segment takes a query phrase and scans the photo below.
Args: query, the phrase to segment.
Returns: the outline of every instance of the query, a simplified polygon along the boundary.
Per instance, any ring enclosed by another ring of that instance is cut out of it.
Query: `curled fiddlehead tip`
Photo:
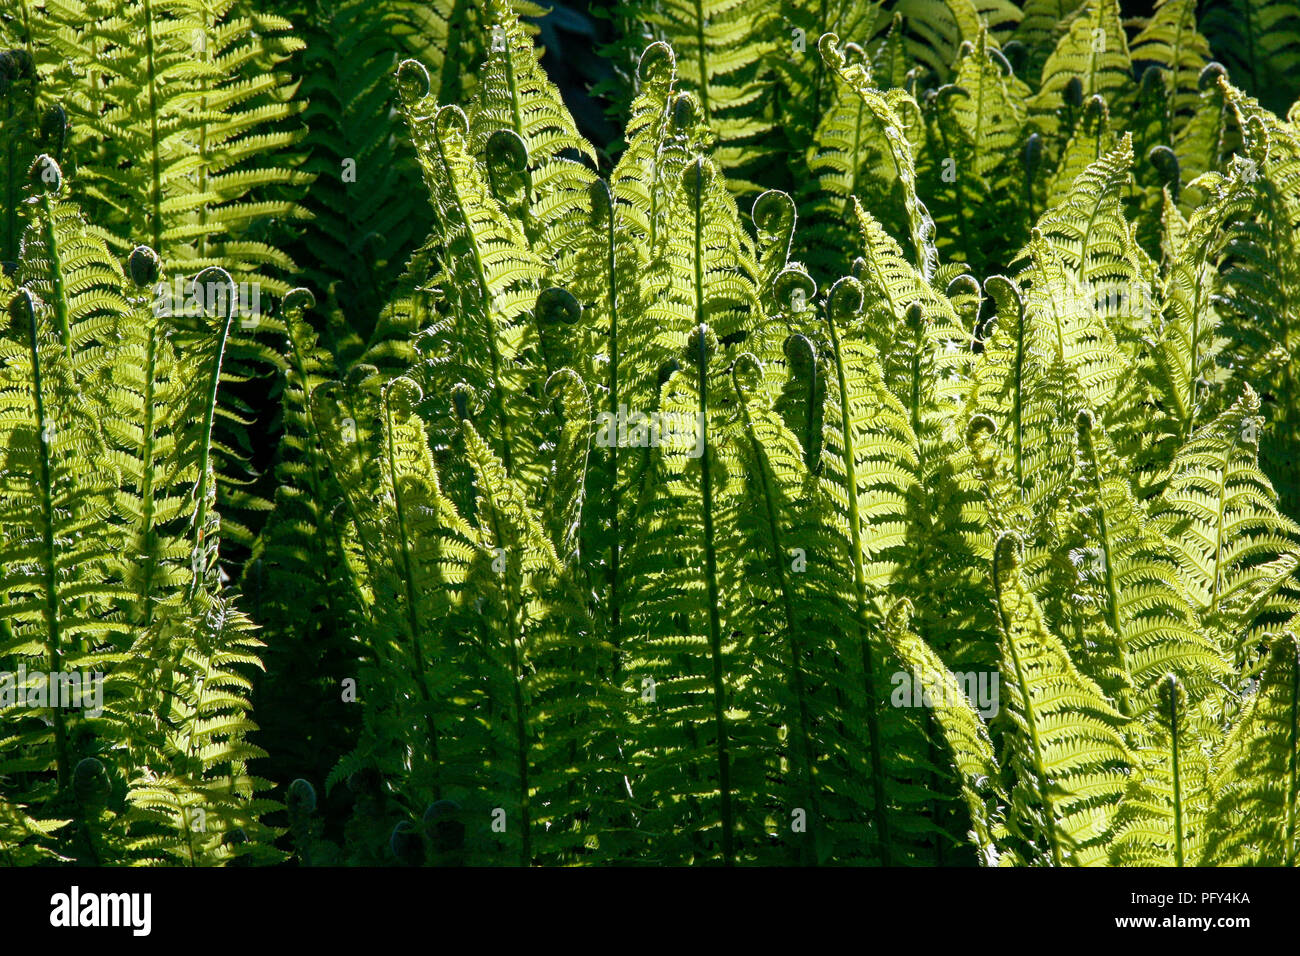
[[[458,422],[466,422],[472,420],[474,409],[474,397],[472,388],[462,382],[452,387],[451,394],[452,406]]]
[[[1151,98],[1164,95],[1165,91],[1164,74],[1163,68],[1157,64],[1150,64],[1142,73],[1140,79],[1140,96],[1144,98]]]
[[[992,418],[984,414],[976,414],[971,417],[966,428],[966,441],[968,446],[972,446],[978,443],[992,438],[997,432],[997,426]]]
[[[1019,568],[1023,557],[1023,539],[1017,531],[1007,530],[998,535],[994,551],[994,566],[999,578]]]
[[[975,276],[968,274],[963,274],[954,278],[948,285],[944,293],[950,300],[962,296],[971,296],[978,299],[983,293],[979,282]]]
[[[582,314],[582,307],[578,300],[568,290],[561,287],[550,287],[540,293],[536,301],[535,314],[539,321],[549,324],[555,323],[571,325],[577,322]]]
[[[43,153],[36,157],[29,170],[29,180],[32,186],[48,194],[57,194],[61,189],[63,182],[63,175],[58,163],[51,156]]]
[[[1109,108],[1102,94],[1093,94],[1086,102],[1084,110],[1084,120],[1090,127],[1109,118]]]
[[[308,815],[314,812],[317,806],[317,795],[314,787],[309,781],[303,778],[296,778],[288,787],[286,799],[286,809],[293,815]]]
[[[751,216],[757,228],[773,232],[788,218],[792,218],[795,213],[795,204],[787,193],[778,189],[769,189],[760,194],[755,200],[751,212]]]
[[[733,385],[737,393],[742,399],[759,384],[762,378],[762,366],[758,358],[752,353],[747,351],[738,355],[732,363],[731,374]]]
[[[128,273],[133,283],[140,288],[148,288],[157,283],[162,271],[162,264],[159,256],[152,248],[146,245],[138,245],[133,249],[128,258]]]
[[[827,318],[835,323],[849,321],[860,313],[865,301],[865,293],[863,285],[857,278],[849,276],[837,280],[832,286],[827,296]]]
[[[35,322],[36,310],[38,299],[29,289],[20,288],[11,300],[8,307],[9,315],[14,330],[26,330]]]
[[[705,323],[701,322],[692,329],[688,336],[686,353],[692,363],[698,367],[703,363],[707,363],[709,357],[718,347],[718,339],[713,330]]]
[[[1161,708],[1167,713],[1182,712],[1186,706],[1187,697],[1185,689],[1175,673],[1171,672],[1161,679],[1158,688],[1158,697]]]
[[[787,336],[783,343],[783,353],[792,370],[801,373],[814,367],[816,360],[816,347],[813,342],[804,335],[799,333],[794,333]]]
[[[430,76],[426,67],[416,59],[406,59],[399,64],[396,75],[399,94],[404,103],[413,104],[423,99],[429,95],[431,88]]]
[[[518,173],[524,171],[528,164],[528,154],[527,147],[522,138],[512,130],[500,129],[489,135],[486,145],[486,159],[490,168]]]
[[[703,156],[698,156],[682,171],[682,181],[689,199],[693,204],[702,202],[713,180],[713,171],[711,166]]]
[[[1180,164],[1176,154],[1170,147],[1163,145],[1158,145],[1151,148],[1147,155],[1147,161],[1154,167],[1164,180],[1164,184],[1177,189],[1180,183],[1181,175]]]
[[[301,313],[313,309],[316,304],[315,296],[311,291],[303,287],[295,287],[285,295],[282,305],[282,310],[286,313]]]
[[[613,204],[613,194],[607,182],[603,179],[598,178],[591,183],[588,188],[588,193],[591,206],[590,225],[594,228],[607,223]]]
[[[1217,84],[1221,78],[1226,81],[1228,77],[1228,72],[1224,65],[1216,61],[1211,61],[1204,66],[1198,75],[1197,85],[1198,91],[1203,92]]]
[[[1023,153],[1023,160],[1027,177],[1032,179],[1041,163],[1043,150],[1042,136],[1037,132],[1033,132],[1027,137]]]
[[[94,805],[101,804],[107,800],[112,790],[112,783],[107,769],[101,760],[94,757],[85,757],[77,763],[73,772],[73,788],[78,801],[83,804]]]
[[[669,45],[658,40],[645,48],[638,62],[637,75],[640,84],[644,86],[657,87],[667,87],[675,77],[675,54]]]
[[[423,399],[423,392],[419,385],[409,377],[402,376],[389,381],[383,388],[382,398],[387,407],[392,411],[398,411],[402,413],[414,413],[415,408]]]
[[[773,296],[781,308],[787,309],[792,313],[800,313],[806,310],[817,294],[817,282],[800,266],[794,265],[787,267],[777,274],[773,282]]]
[[[700,123],[703,117],[703,111],[699,100],[693,92],[685,91],[676,94],[672,99],[669,113],[672,130],[681,131],[689,130]]]
[[[823,61],[828,68],[835,71],[843,70],[845,64],[845,57],[839,46],[840,39],[838,35],[832,32],[827,32],[820,37],[818,43],[818,49]]]
[[[202,306],[205,313],[212,314],[215,307],[222,306],[228,315],[233,315],[236,304],[236,289],[234,281],[229,272],[219,266],[212,266],[204,269],[197,274],[190,285],[190,292]]]
[[[398,821],[391,832],[389,842],[389,848],[392,854],[399,860],[409,865],[416,865],[423,857],[423,841],[422,836],[409,821]]]
[[[571,368],[566,367],[557,370],[548,377],[543,388],[544,395],[558,402],[557,410],[565,420],[574,420],[578,412],[585,408],[588,398],[585,382],[577,371]]]
[[[1093,453],[1093,431],[1096,425],[1096,421],[1092,412],[1087,409],[1082,409],[1077,414],[1075,420],[1076,433],[1079,444],[1079,448],[1083,455],[1090,458]]]
[[[1067,83],[1063,91],[1063,99],[1066,105],[1074,109],[1078,108],[1082,105],[1083,99],[1083,87],[1081,79],[1076,76],[1072,76]]]
[[[440,107],[435,115],[435,128],[439,135],[446,135],[451,132],[454,126],[455,130],[460,136],[468,135],[469,125],[467,116],[460,107],[453,104]]]
[[[375,383],[381,381],[378,369],[375,365],[369,363],[361,362],[348,369],[345,378],[348,388],[374,392],[371,386]]]
[[[1006,314],[1010,312],[1019,312],[1023,310],[1024,296],[1018,284],[1012,279],[1000,274],[987,278],[984,285],[985,290],[993,300],[998,314]]]

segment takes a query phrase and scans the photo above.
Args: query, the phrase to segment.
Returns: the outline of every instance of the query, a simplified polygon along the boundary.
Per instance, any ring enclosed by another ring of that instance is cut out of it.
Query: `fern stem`
[[[518,94],[518,85],[512,52],[507,42],[507,48],[504,54],[505,70],[511,105],[511,115],[513,130],[525,147],[525,162],[522,174],[524,185],[524,201],[521,213],[523,231],[530,250],[533,248],[535,227],[532,215],[533,189],[532,173],[528,166],[526,145],[527,140],[521,114],[521,107]]]
[[[192,562],[196,566],[204,544],[205,528],[208,517],[211,446],[223,357],[235,309],[235,290],[233,282],[226,273],[222,272],[228,285],[225,314],[220,323],[220,331],[212,362],[210,377],[208,382],[203,413],[203,426],[199,435],[198,464],[199,471],[196,495],[196,510],[192,551]],[[203,575],[198,571],[193,569],[188,595],[191,599],[197,594]],[[196,285],[204,273],[195,278]]]
[[[390,407],[386,397],[383,403],[385,419],[389,465],[390,489],[394,497],[397,526],[402,558],[407,624],[411,645],[414,673],[424,707],[424,715],[433,766],[435,799],[440,799],[440,763],[438,737],[432,714],[432,700],[427,686],[426,660],[419,636],[420,623],[417,613],[414,573],[403,499],[397,477],[397,458],[393,440],[393,426]]]
[[[1104,501],[1100,465],[1090,431],[1082,444],[1088,457],[1091,474],[1091,482],[1097,501],[1097,517],[1104,569],[1108,621],[1115,636],[1116,647],[1124,676],[1124,686],[1119,695],[1119,710],[1125,717],[1133,716],[1130,686],[1131,670],[1127,637],[1120,612],[1120,595],[1114,567],[1115,557],[1115,547]]]
[[[154,455],[155,385],[158,329],[155,322],[150,321],[147,326],[148,332],[143,402],[145,416],[142,428],[142,482],[141,486],[143,550],[144,565],[142,570],[141,593],[143,604],[141,615],[143,625],[147,627],[152,623],[153,609],[151,595],[156,564],[154,520],[155,503],[154,498]]]
[[[60,337],[67,359],[71,362],[72,355],[69,308],[64,280],[62,257],[57,235],[53,194],[44,190],[41,195],[41,205],[46,235],[46,240],[50,261],[50,272],[52,284],[52,304]]]
[[[785,553],[775,503],[768,472],[769,464],[754,429],[749,407],[738,382],[735,382],[743,418],[757,467],[757,476],[763,499],[769,535],[771,561],[777,572],[790,661],[790,677],[798,709],[799,752],[803,764],[802,773],[814,819],[820,819],[810,727],[810,719],[802,663],[802,647],[798,636],[797,621],[793,606],[789,577],[786,572]],[[733,383],[735,380],[735,370],[733,365]]]
[[[606,187],[608,194],[607,253],[608,287],[608,306],[610,313],[609,348],[609,412],[616,420],[620,401],[619,386],[619,308],[616,261],[616,232],[615,225],[616,205],[613,192]],[[619,522],[620,518],[619,473],[619,442],[612,442],[610,446],[610,484],[611,506],[610,529],[610,641],[616,649],[620,647],[621,609],[619,590],[621,546]],[[615,675],[621,662],[620,657],[616,652],[614,663]]]
[[[1170,695],[1170,719],[1173,797],[1175,836],[1175,854],[1176,866],[1181,867],[1185,866],[1184,857],[1183,824],[1180,761],[1181,757],[1180,751],[1178,708],[1178,687],[1176,678],[1171,674],[1169,679]]]
[[[1300,747],[1300,656],[1295,639],[1288,634],[1287,639],[1291,676],[1288,748],[1288,775],[1286,821],[1286,839],[1284,853],[1284,865],[1289,868],[1295,868],[1297,861],[1296,832],[1300,798],[1300,778],[1297,765],[1298,751]]]
[[[516,744],[516,771],[519,779],[521,819],[521,866],[528,867],[532,861],[531,838],[531,816],[526,703],[522,691],[524,680],[521,652],[524,642],[522,599],[516,590],[517,582],[507,566],[508,583],[505,589],[506,615],[512,631],[509,642],[514,727]],[[483,483],[483,492],[488,505],[487,512],[491,523],[493,538],[498,547],[505,547],[508,542],[502,531],[498,506],[489,481]]]
[[[694,221],[694,287],[698,343],[698,408],[701,436],[701,493],[713,693],[713,703],[722,815],[723,864],[730,866],[734,863],[733,820],[728,732],[725,714],[724,686],[715,531],[713,523],[713,493],[708,432],[708,365],[707,328],[705,324],[703,220],[705,187],[704,163],[697,159],[692,202]]]
[[[855,450],[850,419],[849,393],[840,340],[832,308],[828,302],[827,319],[834,355],[840,399],[840,423],[846,485],[846,493],[851,541],[856,605],[855,614],[867,702],[866,712],[874,804],[873,811],[882,866],[891,864],[891,841],[884,783],[884,774],[872,651],[868,638],[866,586],[856,472]]]
[[[42,541],[44,553],[43,571],[45,598],[45,614],[49,635],[47,651],[50,673],[61,671],[61,652],[60,645],[62,624],[57,579],[57,551],[54,536],[55,510],[52,469],[46,432],[44,385],[40,355],[36,311],[29,297],[28,310],[32,365],[32,384],[40,468],[42,532]],[[61,707],[52,707],[55,734],[57,779],[60,792],[68,785],[69,760],[65,719]]]
[[[492,297],[483,260],[483,255],[476,237],[471,219],[466,212],[466,205],[458,187],[452,165],[447,155],[441,132],[436,130],[433,140],[437,146],[439,157],[446,173],[448,189],[465,228],[467,244],[471,252],[482,307],[492,375],[492,389],[501,425],[502,461],[508,477],[514,477],[513,442],[512,431],[504,397],[507,391],[501,379],[501,359],[498,346],[496,324],[492,315]]]
[[[161,256],[165,253],[162,244],[162,220],[161,209],[162,193],[161,180],[162,176],[159,129],[158,86],[155,63],[155,42],[151,0],[142,0],[145,35],[145,56],[148,103],[148,111],[150,119],[150,228],[152,248]]]
[[[1036,784],[1045,813],[1044,820],[1054,865],[1059,867],[1064,864],[1057,831],[1055,807],[1050,795],[1046,769],[1043,757],[1035,709],[1013,630],[1013,624],[1003,605],[1005,583],[1002,579],[1001,547],[995,549],[994,568],[994,586],[999,606],[999,615],[1004,631],[1024,709],[1024,719],[1029,732]]]

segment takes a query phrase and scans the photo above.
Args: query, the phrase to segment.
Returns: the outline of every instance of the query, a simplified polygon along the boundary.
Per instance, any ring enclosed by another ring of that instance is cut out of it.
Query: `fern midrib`
[[[151,597],[156,560],[154,544],[154,448],[156,353],[158,332],[156,322],[147,320],[147,345],[143,403],[144,407],[143,444],[141,455],[142,476],[141,491],[142,508],[143,558],[141,597],[143,604],[142,624],[147,628],[153,621],[153,604]]]
[[[46,431],[44,384],[39,348],[39,338],[35,308],[29,308],[30,328],[30,347],[32,362],[32,384],[40,467],[40,491],[43,549],[45,557],[42,568],[45,597],[45,616],[49,633],[47,650],[50,673],[61,671],[61,649],[62,623],[57,575],[58,552],[54,536],[55,509],[52,470]],[[59,791],[63,791],[68,783],[69,761],[65,718],[62,708],[53,706],[52,711],[55,733],[57,778]]]
[[[1190,15],[1194,14],[1194,3],[1190,2],[1183,5],[1181,17],[1177,21],[1175,27],[1175,41],[1173,47],[1172,65],[1173,69],[1173,89],[1168,96],[1167,101],[1166,124],[1166,135],[1172,149],[1173,132],[1179,88],[1178,75],[1182,65],[1181,56],[1184,32]]]
[[[208,512],[209,480],[212,435],[217,403],[217,395],[220,383],[222,363],[232,321],[235,304],[234,289],[232,284],[213,359],[211,373],[207,388],[203,418],[203,427],[199,437],[200,442],[198,463],[199,471],[196,499],[195,532],[192,561],[196,566],[203,545]],[[191,599],[197,594],[203,577],[199,570],[193,569],[188,595]]]
[[[53,306],[61,343],[67,359],[71,364],[72,356],[71,330],[69,315],[70,310],[65,287],[62,261],[55,215],[55,206],[50,192],[44,191],[41,197],[41,204],[46,235],[46,242],[50,257]]]
[[[383,403],[390,488],[394,498],[396,523],[401,553],[406,616],[415,676],[425,708],[425,722],[433,764],[435,800],[440,798],[440,764],[438,736],[432,714],[432,702],[427,683],[426,660],[419,636],[420,623],[417,611],[414,570],[410,547],[410,536],[406,521],[403,499],[398,478],[398,459],[393,439],[394,428],[390,406],[386,398]]]
[[[516,770],[519,779],[521,818],[521,867],[531,866],[531,818],[527,723],[528,717],[522,690],[524,679],[521,654],[524,641],[523,598],[517,591],[517,580],[506,565],[507,585],[503,588],[506,606],[506,617],[511,629],[509,642],[512,700],[514,709],[512,723],[514,727],[516,747]],[[483,493],[488,503],[487,510],[494,540],[500,548],[508,542],[502,531],[499,515],[500,511],[490,482],[484,481]]]
[[[855,617],[861,653],[867,703],[866,714],[870,748],[870,760],[874,801],[874,816],[882,865],[888,866],[891,862],[890,835],[884,788],[884,776],[873,664],[866,620],[867,599],[858,497],[859,491],[856,475],[856,446],[852,439],[851,408],[840,340],[832,310],[828,305],[827,318],[833,349],[840,396],[841,435],[845,474],[856,604]]]
[[[693,218],[694,294],[698,341],[698,410],[701,435],[701,503],[702,511],[715,731],[717,738],[716,748],[721,796],[723,862],[728,867],[734,863],[732,802],[729,752],[726,721],[715,534],[713,523],[713,495],[708,428],[708,351],[705,325],[703,215],[705,185],[703,163],[697,159],[694,194],[692,198]]]
[[[619,405],[619,306],[616,263],[616,233],[615,220],[617,204],[612,190],[608,190],[607,268],[608,274],[608,287],[607,300],[610,313],[609,350],[609,411],[616,421]],[[610,448],[611,541],[610,548],[610,640],[615,649],[620,648],[621,633],[621,603],[619,591],[621,546],[619,527],[621,503],[620,499],[618,442],[612,442]],[[621,664],[621,655],[616,653],[613,664],[616,675]]]
[[[1014,623],[1000,606],[1000,612],[1006,632],[1006,640],[1012,660],[1017,683],[1024,705],[1024,718],[1029,732],[1034,771],[1038,793],[1046,812],[1044,823],[1047,832],[1054,865],[1058,867],[1064,865],[1056,828],[1057,813],[1049,792],[1049,785],[1037,723],[1037,715],[1014,635]],[[995,579],[995,588],[998,592],[999,604],[1003,601],[1002,588],[1006,583]],[[1023,602],[1024,596],[1017,591],[1017,602]],[[995,578],[999,577],[997,563],[995,557]]]
[[[504,397],[506,391],[501,380],[501,360],[498,347],[496,325],[492,313],[492,296],[475,227],[457,181],[456,172],[447,154],[440,131],[435,129],[434,140],[445,172],[451,196],[464,227],[468,246],[471,254],[484,322],[491,368],[493,393],[501,425],[503,461],[507,476],[513,478],[514,468],[512,431]]]
[[[1173,800],[1175,836],[1175,856],[1176,866],[1184,867],[1183,809],[1182,804],[1180,752],[1177,685],[1176,680],[1170,679],[1170,715],[1172,770]]]
[[[145,37],[146,86],[148,93],[150,124],[150,200],[151,204],[150,227],[153,247],[159,254],[163,255],[161,206],[162,196],[162,177],[159,135],[158,85],[155,63],[155,45],[152,10],[152,0],[142,0]]]
[[[769,478],[770,464],[756,433],[746,398],[740,395],[741,411],[756,463],[760,489],[762,494],[771,545],[771,561],[777,573],[791,664],[790,669],[791,681],[797,704],[799,719],[798,727],[801,756],[804,764],[803,775],[808,791],[808,799],[815,818],[819,818],[815,764],[811,742],[810,719],[802,665],[802,648],[798,635],[789,579],[784,561],[786,553],[781,536],[775,501]]]
[[[1017,295],[1017,321],[1015,335],[1015,351],[1013,407],[1013,424],[1014,466],[1017,489],[1022,499],[1025,493],[1024,454],[1024,368],[1026,355],[1025,340],[1025,308]]]
[[[1119,710],[1125,717],[1133,716],[1129,679],[1131,675],[1128,642],[1120,611],[1120,595],[1114,567],[1116,556],[1103,489],[1100,467],[1093,436],[1089,436],[1087,447],[1093,492],[1096,497],[1098,528],[1102,551],[1109,623],[1115,636],[1118,653],[1125,677],[1125,684],[1119,696]]]
[[[507,42],[507,48],[503,56],[511,106],[511,115],[513,130],[525,147],[525,161],[522,173],[524,181],[524,202],[521,213],[523,233],[531,251],[533,247],[532,235],[533,227],[532,217],[533,189],[532,175],[527,154],[527,141],[523,127],[516,75],[513,58],[513,51]]]
[[[1291,675],[1288,740],[1288,774],[1286,820],[1286,841],[1284,855],[1284,866],[1295,868],[1297,851],[1296,841],[1297,815],[1300,811],[1300,778],[1298,774],[1297,760],[1300,747],[1300,658],[1297,654],[1297,645],[1294,639],[1288,637],[1288,662]]]
[[[328,500],[326,480],[320,458],[324,444],[310,412],[310,404],[315,390],[311,387],[302,346],[294,332],[296,318],[289,316],[286,323],[291,354],[299,379],[302,398],[300,412],[306,437],[304,450],[310,469],[316,496],[311,509],[317,532],[311,544],[321,561],[318,571],[327,608],[331,621],[336,617],[334,591],[331,585],[329,567],[336,559],[340,565],[346,565],[343,548],[333,517],[321,505]],[[365,605],[353,575],[347,574],[358,608]],[[290,391],[286,390],[286,406],[290,399]],[[330,553],[331,545],[338,550],[334,554]]]

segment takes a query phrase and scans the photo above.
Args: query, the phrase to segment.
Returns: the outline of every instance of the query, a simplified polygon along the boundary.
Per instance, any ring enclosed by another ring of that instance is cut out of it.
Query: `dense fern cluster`
[[[0,541],[0,860],[13,864],[475,864],[1296,865],[1300,806],[1300,404],[1292,329],[1300,327],[1300,104],[1291,105],[1300,9],[1286,2],[1161,0],[1150,16],[1128,17],[1116,2],[641,0],[607,9],[605,96],[624,128],[616,143],[593,143],[542,65],[542,7],[502,0],[13,0],[0,19]],[[60,673],[98,688],[94,706],[53,700]]]

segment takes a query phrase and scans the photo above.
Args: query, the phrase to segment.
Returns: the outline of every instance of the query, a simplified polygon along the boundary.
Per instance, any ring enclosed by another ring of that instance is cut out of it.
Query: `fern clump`
[[[0,755],[0,861],[30,864],[1163,866],[1296,865],[1300,577],[1300,419],[1293,329],[1300,320],[1300,134],[1287,3],[1161,1],[1148,17],[1123,17],[1118,2],[629,2],[609,14],[596,104],[552,55],[585,20],[510,1],[17,2],[0,17]]]

